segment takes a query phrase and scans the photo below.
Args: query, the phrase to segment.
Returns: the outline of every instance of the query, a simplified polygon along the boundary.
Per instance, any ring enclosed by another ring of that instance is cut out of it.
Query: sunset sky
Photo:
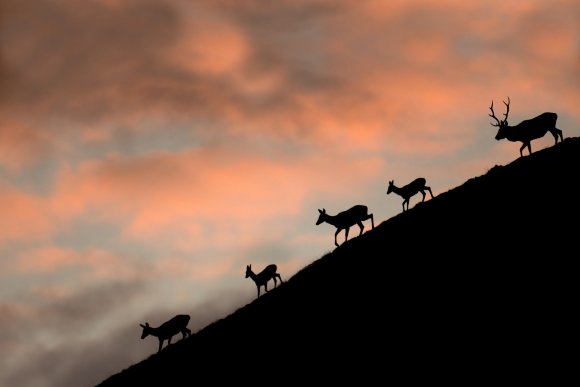
[[[479,1],[431,0],[280,0],[275,1],[193,0],[0,0],[0,329],[0,386],[92,386],[157,351],[157,338],[140,339],[140,322],[157,326],[177,313],[190,313],[192,333],[255,299],[256,285],[244,276],[247,263],[257,271],[274,262],[284,280],[334,248],[334,226],[315,224],[320,208],[333,215],[356,204],[367,204],[377,225],[401,212],[402,197],[386,194],[389,179],[400,185],[423,176],[436,196],[519,156],[520,144],[496,140],[488,109],[493,99],[497,117],[503,118],[503,100],[511,99],[509,122],[513,125],[546,111],[556,112],[565,137],[580,136],[580,3],[576,0]],[[532,143],[533,152],[554,145],[550,134]],[[411,199],[410,209],[422,198],[420,194]],[[360,229],[353,227],[349,237],[356,237]]]

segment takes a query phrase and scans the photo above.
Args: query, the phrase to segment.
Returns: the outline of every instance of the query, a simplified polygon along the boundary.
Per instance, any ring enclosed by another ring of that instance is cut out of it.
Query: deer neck
[[[392,191],[396,194],[400,196],[405,197],[406,193],[405,190],[400,187],[393,185],[392,187]]]
[[[249,276],[255,283],[258,283],[258,275],[252,271],[250,269]]]
[[[332,215],[326,214],[324,220],[327,223],[336,227],[340,222],[339,221],[337,217],[337,215]]]
[[[146,331],[146,334],[151,336],[158,337],[159,337],[159,333],[158,328],[160,327],[153,327],[149,326]]]
[[[505,138],[509,141],[521,141],[525,140],[526,134],[519,130],[517,126],[516,127],[512,126],[508,126],[504,128]]]

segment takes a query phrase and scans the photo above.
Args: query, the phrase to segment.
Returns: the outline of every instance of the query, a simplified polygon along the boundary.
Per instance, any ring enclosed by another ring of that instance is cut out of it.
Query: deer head
[[[320,214],[318,219],[316,223],[316,225],[319,225],[324,222],[325,217],[326,213],[326,210],[323,208],[322,210],[318,209],[318,211]]]
[[[150,333],[149,327],[150,329],[149,323],[145,323],[145,325],[141,324],[140,325],[143,329],[143,330],[142,334],[141,339],[143,339],[149,335]]]
[[[389,184],[388,187],[387,194],[391,194],[389,193],[393,192],[394,182],[394,180],[392,180],[387,183]]]
[[[499,128],[495,138],[496,140],[500,140],[506,138],[507,134],[506,132],[509,127],[508,120],[510,100],[508,96],[508,102],[502,101],[506,106],[506,113],[504,113],[504,119],[500,121],[495,115],[493,108],[493,100],[490,107],[491,112],[492,113],[488,115],[494,119],[495,119],[496,123],[490,123],[491,125]]]

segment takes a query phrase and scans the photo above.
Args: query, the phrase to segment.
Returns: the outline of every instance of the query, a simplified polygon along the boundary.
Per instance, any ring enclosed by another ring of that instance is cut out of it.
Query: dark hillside
[[[295,381],[305,384],[343,382],[362,384],[396,382],[449,383],[547,381],[553,384],[573,362],[577,325],[577,269],[580,208],[577,185],[580,174],[580,138],[568,138],[562,143],[520,158],[505,166],[496,166],[486,173],[395,216],[362,235],[353,239],[306,267],[276,289],[163,351],[110,377],[98,386],[186,386],[233,381],[242,383],[273,384]]]

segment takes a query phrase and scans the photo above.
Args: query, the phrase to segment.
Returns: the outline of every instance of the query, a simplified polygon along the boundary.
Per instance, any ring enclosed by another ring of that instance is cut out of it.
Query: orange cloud
[[[169,60],[173,61],[184,69],[196,73],[200,72],[210,76],[227,76],[232,72],[238,71],[249,54],[249,48],[242,31],[218,13],[213,12],[209,9],[193,5],[193,7],[184,7],[183,11],[185,15],[182,24],[182,36],[168,51]]]
[[[129,125],[141,133],[148,122],[158,120],[158,131],[175,124],[211,128],[216,134],[203,133],[213,141],[227,141],[228,135],[262,135],[331,147],[365,148],[378,153],[385,149],[436,155],[455,151],[465,144],[454,135],[462,129],[449,123],[448,109],[466,109],[466,96],[503,94],[510,89],[534,90],[547,84],[564,85],[567,81],[556,74],[563,66],[574,75],[574,40],[570,15],[559,21],[558,14],[574,15],[578,5],[563,1],[553,8],[542,2],[527,4],[434,2],[359,2],[355,5],[329,2],[279,2],[276,7],[265,8],[254,3],[209,2],[186,6],[178,2],[91,2],[91,12],[72,12],[73,2],[63,9],[59,3],[41,3],[48,14],[61,12],[68,21],[50,30],[41,13],[30,15],[38,27],[63,42],[40,71],[33,55],[43,53],[45,34],[36,34],[10,22],[7,27],[18,39],[6,46],[11,72],[25,69],[39,78],[29,83],[26,77],[11,77],[10,90],[21,90],[9,99],[14,112],[34,111],[39,120],[54,119],[95,123],[84,134],[87,141],[110,144],[117,139],[110,127]],[[77,35],[74,40],[65,39],[81,24],[96,32]],[[89,58],[69,69],[71,56]],[[17,157],[4,156],[4,164],[20,165]],[[41,94],[35,87],[42,84],[54,85]],[[148,27],[138,36],[130,32],[144,24]],[[556,97],[568,106],[573,106],[568,97]],[[70,136],[70,131],[62,130],[54,135]],[[11,12],[23,12],[15,2]],[[489,88],[501,88],[501,93],[489,93]],[[111,45],[110,32],[119,37]],[[455,90],[470,89],[460,97]],[[555,66],[544,65],[549,57]],[[558,87],[562,96],[569,92]],[[102,47],[95,51],[86,47]]]
[[[155,238],[160,243],[175,243],[183,248],[191,249],[196,246],[227,244],[264,238],[264,223],[299,215],[304,198],[323,185],[327,189],[338,189],[342,186],[351,184],[377,172],[381,164],[379,159],[368,158],[356,161],[309,158],[288,164],[285,160],[271,159],[245,154],[231,154],[228,149],[215,149],[174,154],[161,154],[138,158],[114,157],[103,162],[92,162],[81,165],[76,173],[70,171],[62,175],[53,201],[58,209],[70,205],[79,209],[78,216],[87,211],[103,221],[127,222],[123,232],[126,237],[149,241],[160,233],[164,238]]]
[[[6,119],[0,126],[0,167],[4,167],[13,172],[17,172],[30,165],[36,163],[41,160],[44,155],[53,150],[54,147],[48,135],[47,131],[14,120]],[[8,113],[5,117],[9,117]]]
[[[29,194],[24,193],[5,185],[0,185],[0,211],[3,215],[0,219],[0,247],[4,243],[15,240],[26,240],[32,242],[44,239],[51,235],[53,225],[50,219],[50,213],[44,200]]]
[[[18,259],[18,266],[20,270],[27,271],[51,271],[77,264],[82,261],[77,251],[69,249],[62,249],[54,247],[48,247],[27,252]]]
[[[92,284],[102,281],[134,281],[172,273],[166,272],[164,267],[152,265],[139,261],[132,257],[103,249],[92,248],[79,250],[71,248],[57,247],[53,245],[47,245],[42,247],[25,249],[19,252],[12,264],[7,266],[7,271],[17,275],[27,274],[58,275],[68,269],[76,270],[74,277],[62,281],[58,287],[51,286],[44,282],[40,282],[29,290],[35,294],[56,299],[69,294],[72,288],[86,287]]]

